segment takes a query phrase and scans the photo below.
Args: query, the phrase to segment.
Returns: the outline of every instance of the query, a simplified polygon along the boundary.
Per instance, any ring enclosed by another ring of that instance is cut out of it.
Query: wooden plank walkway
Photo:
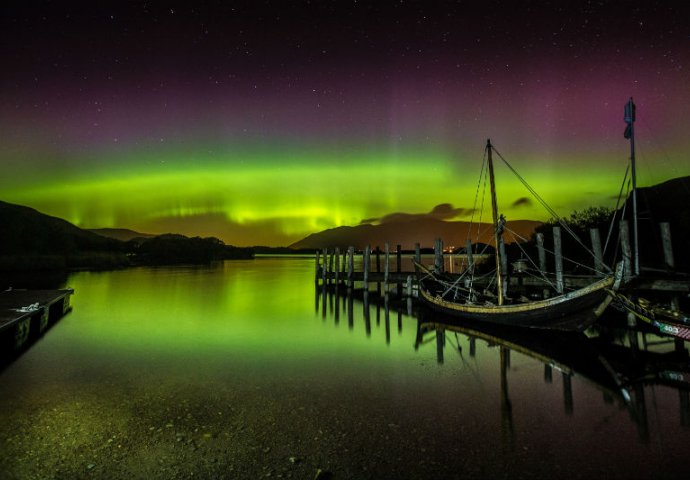
[[[0,354],[7,355],[20,350],[28,344],[29,339],[39,337],[54,323],[71,310],[70,297],[74,292],[71,288],[60,290],[9,290],[0,292]]]

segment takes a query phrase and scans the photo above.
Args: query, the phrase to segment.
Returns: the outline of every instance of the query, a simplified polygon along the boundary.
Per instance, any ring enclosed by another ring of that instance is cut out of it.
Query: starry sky
[[[456,1],[253,1],[215,2],[74,2],[6,1],[0,7],[0,52],[4,72],[0,76],[0,200],[27,205],[85,228],[120,227],[151,233],[177,232],[189,235],[215,236],[233,245],[287,245],[321,229],[380,221],[413,213],[467,221],[475,201],[485,142],[487,138],[560,215],[591,206],[614,206],[629,157],[629,143],[624,138],[623,106],[632,95],[637,105],[636,138],[639,184],[649,185],[690,173],[690,7],[687,2],[635,1],[616,2]],[[506,170],[496,166],[499,209],[509,219],[547,220],[548,216]]]

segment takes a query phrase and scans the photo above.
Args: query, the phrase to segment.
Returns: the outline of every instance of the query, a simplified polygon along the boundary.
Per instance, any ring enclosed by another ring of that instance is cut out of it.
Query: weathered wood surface
[[[63,290],[11,290],[0,292],[0,331],[9,327],[22,319],[40,314],[43,311],[49,310],[50,306],[73,294],[73,289],[67,289]],[[22,312],[17,310],[34,305],[35,309]],[[67,299],[66,304],[68,309],[69,302]],[[66,313],[62,310],[61,314]]]

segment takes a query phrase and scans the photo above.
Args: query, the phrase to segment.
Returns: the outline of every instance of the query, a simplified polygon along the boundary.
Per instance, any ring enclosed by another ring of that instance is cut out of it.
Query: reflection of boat
[[[444,363],[444,350],[448,334],[464,334],[469,339],[471,356],[475,355],[477,338],[486,341],[488,345],[500,348],[502,418],[507,431],[512,431],[512,418],[508,393],[507,369],[511,350],[539,361],[545,365],[544,378],[550,383],[553,370],[561,371],[562,377],[565,412],[572,413],[574,409],[571,380],[578,377],[601,391],[606,399],[617,399],[629,412],[632,420],[636,423],[640,440],[647,442],[650,438],[647,395],[646,389],[654,390],[656,386],[677,389],[679,397],[679,418],[682,426],[690,426],[690,364],[687,351],[682,347],[682,343],[648,341],[643,333],[643,348],[638,343],[638,333],[633,330],[609,331],[603,335],[589,337],[579,332],[542,331],[508,327],[481,322],[464,321],[460,323],[454,318],[424,309],[420,309],[415,348],[430,341],[424,336],[435,335],[438,362]]]
[[[541,330],[537,331],[503,326],[482,322],[464,321],[460,323],[448,317],[428,312],[420,311],[420,320],[418,326],[418,343],[422,342],[425,334],[432,332],[441,333],[452,332],[466,335],[472,340],[481,339],[489,343],[527,356],[542,362],[546,366],[560,371],[567,377],[579,376],[608,394],[618,397],[626,403],[630,401],[630,394],[620,378],[586,335],[579,332],[570,332]]]
[[[500,349],[493,357],[500,362],[501,413],[506,441],[514,442],[513,415],[508,388],[508,380],[512,351],[544,364],[544,382],[552,383],[560,371],[565,414],[574,412],[578,389],[572,382],[580,382],[602,393],[605,404],[615,401],[625,409],[636,426],[640,440],[646,442],[650,440],[650,422],[661,417],[661,412],[656,410],[660,404],[666,409],[676,394],[678,401],[678,420],[682,427],[690,427],[690,363],[684,343],[662,338],[625,327],[621,329],[608,327],[608,322],[601,322],[585,334],[578,332],[528,329],[460,319],[433,310],[423,304],[416,304],[411,309],[411,300],[347,290],[340,294],[337,288],[330,290],[320,285],[316,292],[316,307],[325,320],[330,315],[336,327],[344,316],[347,320],[348,329],[353,329],[356,321],[363,321],[364,327],[360,332],[370,338],[377,328],[384,329],[386,345],[409,337],[401,336],[409,321],[415,321],[414,351],[435,347],[438,364],[451,364],[450,349],[459,354],[463,366],[467,366],[464,355],[468,344],[470,358],[480,354],[482,339],[488,346]],[[663,416],[667,421],[671,412],[664,410]],[[391,336],[391,330],[397,327],[398,336]],[[655,402],[662,394],[665,401],[660,403]],[[647,401],[650,395],[656,400],[652,403]],[[655,391],[658,385],[664,391]]]
[[[415,264],[417,271],[420,297],[433,308],[449,314],[471,319],[506,325],[546,329],[565,330],[582,330],[593,323],[606,307],[611,300],[607,295],[606,289],[616,289],[614,275],[609,271],[599,280],[585,287],[565,292],[561,280],[556,287],[555,295],[549,298],[529,299],[523,295],[510,299],[507,294],[507,263],[502,235],[506,227],[505,217],[498,215],[492,155],[494,148],[487,140],[486,153],[486,162],[491,190],[491,199],[494,234],[496,263],[494,281],[489,282],[493,289],[475,287],[473,278],[474,274],[472,266],[462,275],[451,275],[427,268],[420,264]],[[501,157],[504,163],[515,173],[514,169]],[[520,176],[517,177],[533,192]],[[561,224],[569,231],[566,224]],[[535,195],[539,201],[544,202]]]

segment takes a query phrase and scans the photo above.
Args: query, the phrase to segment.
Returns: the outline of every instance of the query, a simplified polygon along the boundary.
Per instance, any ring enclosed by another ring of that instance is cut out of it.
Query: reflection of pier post
[[[375,250],[376,258],[376,272],[377,274],[381,272],[380,257],[380,248],[378,245]],[[376,288],[377,294],[379,294],[380,296],[381,290],[381,285],[380,281],[376,281]],[[377,319],[377,325],[378,323],[378,317]],[[379,277],[377,276],[377,278],[381,278]]]
[[[340,314],[340,306],[339,287],[337,283],[336,282],[334,297],[335,295],[335,302],[334,321],[337,326],[339,324]]]
[[[686,427],[690,427],[690,391],[685,389],[679,389],[680,411],[680,422],[681,426]]]
[[[370,318],[369,297],[368,299],[369,293],[366,288],[363,293],[363,309],[365,325],[365,329],[367,337],[371,337],[371,323]]]
[[[379,301],[377,301],[376,304],[375,309],[376,307],[376,325],[377,327],[381,324],[380,323],[381,305]],[[376,285],[380,285],[378,281]]]
[[[636,383],[634,388],[635,394],[635,408],[636,422],[638,429],[638,438],[646,444],[649,440],[649,429],[646,405],[644,386],[642,383]]]
[[[397,245],[396,256],[396,264],[398,275],[402,270],[402,252],[401,245],[399,244]],[[397,287],[397,295],[400,297],[402,294],[402,286],[400,282],[398,280]]]
[[[476,353],[476,338],[474,337],[470,337],[469,340],[469,351],[470,357],[475,357]]]
[[[351,331],[354,326],[354,311],[353,313],[354,305],[354,301],[353,297],[352,290],[348,288],[347,295],[347,307],[348,323],[348,327]]]
[[[390,270],[389,262],[390,258],[390,247],[387,241],[384,246],[384,291],[387,296],[388,291],[388,287]]]
[[[444,355],[443,351],[445,340],[445,331],[441,327],[436,330],[436,335],[437,357],[437,364],[444,364]]]
[[[327,314],[327,287],[326,282],[322,283],[322,294],[321,292],[322,298],[322,317],[325,321]]]
[[[315,287],[315,312],[318,313],[320,304],[321,288],[318,281],[319,276],[317,274],[316,278]]]
[[[385,332],[386,344],[389,345],[390,343],[390,334],[389,301],[389,296],[386,290],[384,297],[384,303],[385,309],[384,316],[385,328]]]
[[[570,375],[564,372],[562,374],[563,387],[564,405],[564,410],[567,415],[572,415],[574,410],[574,406],[572,388],[572,379]]]
[[[500,347],[500,370],[501,402],[501,424],[503,444],[512,450],[514,446],[514,430],[512,412],[512,405],[509,397],[507,375],[510,364],[510,350],[504,347]]]
[[[550,384],[552,383],[552,374],[553,370],[550,364],[544,364],[544,379],[545,383]]]

